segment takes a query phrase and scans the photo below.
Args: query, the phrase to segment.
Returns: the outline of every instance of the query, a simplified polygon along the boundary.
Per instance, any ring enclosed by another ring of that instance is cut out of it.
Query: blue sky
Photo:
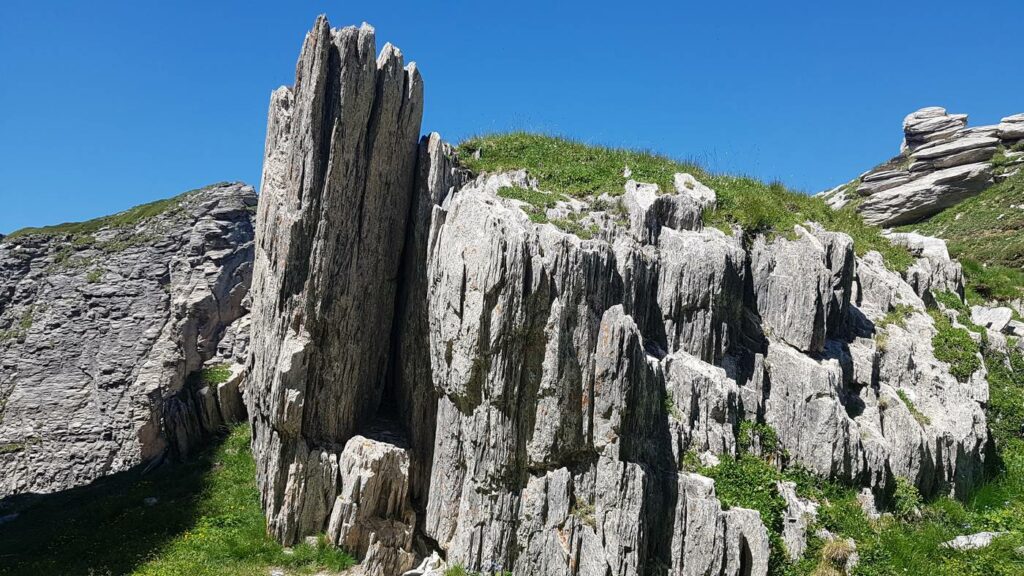
[[[1024,111],[1024,78],[1020,30],[1024,9],[1021,0],[959,1],[751,2],[455,2],[159,1],[2,0],[0,14],[0,233],[26,226],[86,219],[218,181],[239,179],[258,186],[269,93],[277,86],[291,83],[302,38],[318,13],[327,13],[335,27],[368,21],[377,28],[378,48],[389,40],[418,62],[426,82],[424,129],[455,141],[477,133],[515,129],[541,130],[597,143],[644,148],[699,161],[713,169],[778,180],[811,193],[850,178],[898,151],[902,116],[919,107],[936,104],[971,115],[971,125],[997,122],[1001,116]]]

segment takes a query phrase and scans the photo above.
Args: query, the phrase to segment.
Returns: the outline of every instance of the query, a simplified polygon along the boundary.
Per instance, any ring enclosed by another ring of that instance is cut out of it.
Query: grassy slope
[[[72,222],[40,227],[27,227],[14,231],[2,239],[6,242],[21,237],[37,235],[54,236],[64,235],[77,236],[89,235],[106,228],[117,229],[133,226],[143,221],[175,209],[184,200],[190,195],[226,183],[219,183],[186,192],[173,197],[136,206],[115,214],[105,216],[82,222]]]
[[[952,255],[962,261],[967,281],[968,299],[975,302],[991,299],[1006,300],[1021,297],[1024,284],[1024,194],[1024,171],[943,212],[925,221],[902,227],[903,230],[912,230],[946,239]]]
[[[859,255],[873,249],[881,252],[891,267],[903,270],[913,261],[905,249],[893,246],[881,236],[878,228],[866,225],[851,211],[833,212],[820,200],[787,189],[780,183],[767,184],[751,178],[711,174],[697,166],[647,152],[591,146],[563,138],[519,132],[475,137],[460,144],[460,160],[474,171],[495,171],[525,169],[539,181],[539,187],[545,191],[579,197],[622,194],[626,179],[623,175],[624,167],[629,166],[634,180],[657,183],[663,191],[673,191],[672,177],[675,172],[687,172],[715,190],[718,196],[718,207],[713,213],[705,215],[706,224],[722,228],[738,223],[747,233],[760,232],[790,234],[794,225],[810,220],[818,222],[829,229],[848,233],[854,239]],[[479,151],[479,158],[472,157]]]
[[[91,485],[40,498],[12,522],[0,526],[0,575],[79,574],[134,574],[150,576],[267,575],[271,567],[281,567],[289,574],[312,574],[324,570],[341,570],[353,564],[350,556],[325,546],[299,546],[290,554],[267,536],[255,482],[255,467],[249,448],[249,431],[246,425],[235,427],[224,441],[187,464],[164,468],[144,476],[132,471],[99,480]],[[153,495],[159,499],[154,506],[145,506],[144,499]]]

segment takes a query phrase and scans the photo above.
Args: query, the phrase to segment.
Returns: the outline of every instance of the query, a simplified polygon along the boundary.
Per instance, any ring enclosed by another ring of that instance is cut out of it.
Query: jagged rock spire
[[[398,274],[412,192],[423,103],[422,80],[414,64],[404,65],[401,51],[387,43],[377,55],[374,29],[368,25],[333,30],[322,15],[307,35],[296,68],[295,86],[274,91],[270,106],[254,268],[253,337],[247,400],[253,427],[258,480],[270,531],[285,543],[326,528],[336,494],[338,454],[357,429],[376,418],[385,379]]]

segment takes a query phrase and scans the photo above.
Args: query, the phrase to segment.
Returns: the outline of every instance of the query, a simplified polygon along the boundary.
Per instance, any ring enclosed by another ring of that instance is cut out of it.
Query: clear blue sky
[[[259,185],[268,95],[277,86],[291,83],[302,38],[318,13],[326,12],[335,27],[368,21],[378,29],[378,48],[390,40],[421,66],[427,91],[423,131],[437,131],[453,142],[476,133],[514,129],[542,130],[592,142],[653,149],[673,156],[696,159],[714,169],[776,179],[811,193],[852,177],[898,151],[902,116],[919,107],[935,104],[970,114],[973,126],[1024,110],[1021,28],[1024,5],[1020,0],[799,2],[575,2],[305,1],[2,0],[0,11],[0,233],[24,226],[86,219],[221,180],[240,180]]]

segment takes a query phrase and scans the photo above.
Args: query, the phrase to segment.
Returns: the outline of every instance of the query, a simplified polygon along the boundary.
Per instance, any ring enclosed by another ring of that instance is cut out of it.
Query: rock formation
[[[542,209],[498,193],[510,187],[544,194],[525,171],[473,175],[461,167],[454,150],[433,133],[416,144],[422,104],[419,74],[389,44],[374,58],[374,34],[369,27],[332,30],[322,17],[305,39],[294,85],[272,95],[256,244],[250,368],[246,391],[263,505],[273,534],[287,545],[320,532],[354,552],[376,574],[400,573],[432,551],[471,570],[508,570],[515,574],[765,574],[771,542],[758,511],[723,506],[711,479],[685,470],[688,454],[710,459],[736,454],[738,429],[745,420],[773,427],[791,462],[825,477],[866,486],[884,500],[902,476],[928,494],[964,494],[980,479],[988,439],[983,409],[988,387],[978,375],[962,383],[932,353],[933,320],[923,304],[934,289],[957,286],[959,270],[931,244],[921,247],[915,283],[886,268],[879,253],[856,257],[851,237],[807,223],[783,238],[702,227],[702,213],[715,208],[715,192],[687,174],[676,174],[674,190],[629,180],[619,197],[553,199]],[[786,538],[796,552],[809,525],[801,519],[809,506],[780,484],[792,511]],[[924,150],[934,133],[960,130],[958,119],[913,123],[912,145]],[[589,240],[539,220],[567,217],[588,231]],[[882,324],[893,310],[907,311],[899,324]]]
[[[854,183],[838,187],[821,195],[834,209],[856,200],[856,209],[868,223],[889,226],[911,223],[933,215],[978,193],[1024,164],[1024,151],[1016,150],[1020,141],[1024,140],[1024,113],[1006,117],[997,125],[967,128],[967,114],[948,114],[944,108],[928,107],[907,115],[903,123],[904,139],[899,156],[863,174]]]
[[[295,87],[278,89],[272,96],[259,212],[253,284],[260,296],[253,301],[251,384],[246,400],[251,414],[259,484],[271,532],[286,543],[323,530],[333,509],[346,505],[339,495],[338,456],[355,431],[373,423],[384,396],[399,273],[414,182],[422,105],[422,83],[414,63],[404,67],[401,52],[388,43],[377,57],[372,27],[332,29],[322,16],[305,40],[297,66]]]
[[[149,214],[153,204],[90,223],[92,230],[78,224],[13,235],[0,242],[0,449],[0,496],[61,490],[168,455],[186,455],[205,434],[226,421],[245,419],[238,388],[242,366],[234,366],[227,381],[206,385],[193,377],[204,365],[239,363],[244,360],[246,335],[238,326],[247,311],[256,195],[250,186],[222,183],[166,201],[159,213]]]

